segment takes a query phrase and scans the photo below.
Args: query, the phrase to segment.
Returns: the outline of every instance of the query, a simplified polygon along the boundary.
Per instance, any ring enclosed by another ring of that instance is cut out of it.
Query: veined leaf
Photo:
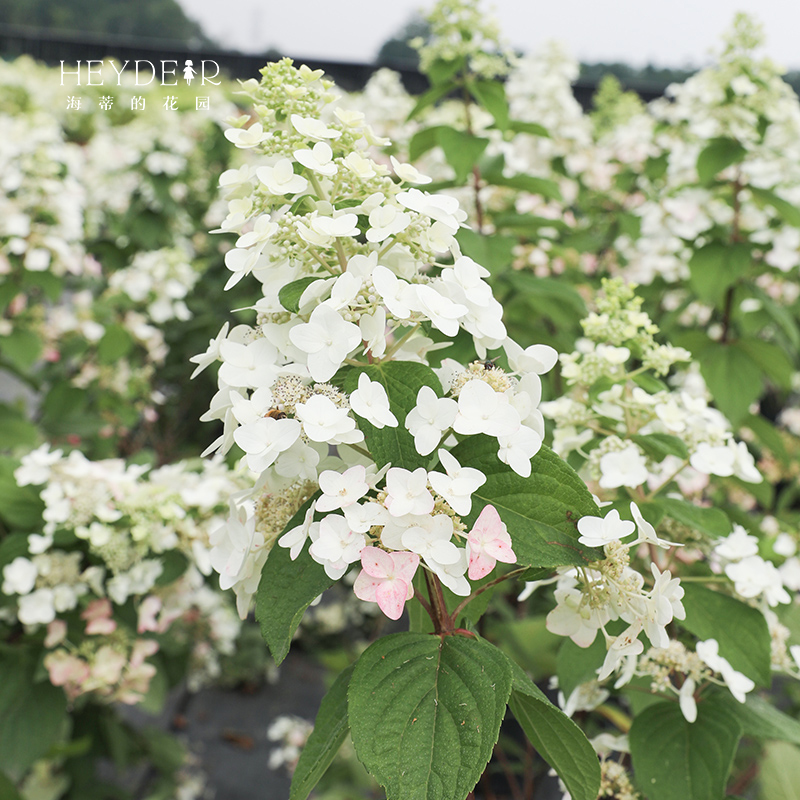
[[[384,363],[361,367],[355,367],[348,371],[343,382],[343,389],[349,393],[357,389],[359,375],[364,373],[372,380],[383,384],[388,397],[390,408],[398,421],[398,427],[376,428],[364,419],[359,418],[359,428],[364,432],[366,445],[379,468],[387,464],[411,470],[427,465],[428,458],[419,455],[415,448],[413,435],[405,428],[406,415],[415,407],[418,390],[424,386],[432,388],[437,394],[441,394],[441,383],[430,367],[419,363],[407,361],[391,361]]]
[[[604,557],[601,550],[586,547],[578,543],[577,522],[582,515],[601,515],[585,485],[572,468],[544,444],[532,461],[532,475],[525,479],[497,459],[497,440],[483,436],[471,436],[452,450],[460,463],[478,469],[486,475],[487,481],[473,493],[473,510],[464,520],[470,526],[485,505],[490,504],[495,507],[508,528],[519,565],[551,567],[569,564],[583,565]]]
[[[735,716],[724,706],[710,698],[698,703],[698,714],[695,723],[687,722],[676,702],[660,702],[652,705],[636,716],[630,731],[631,753],[637,784],[650,800],[685,800],[699,798],[706,800],[722,800],[738,742],[742,734],[742,728]]]
[[[497,739],[511,689],[511,670],[508,660],[498,649],[481,640],[458,635],[436,636],[418,633],[398,633],[379,639],[362,654],[355,667],[348,692],[348,709],[352,740],[359,758],[387,792],[387,800],[463,800],[476,784],[490,758]]]
[[[310,603],[333,583],[322,566],[313,560],[305,547],[293,562],[289,550],[276,543],[270,552],[263,567],[260,581],[256,595],[256,617],[260,624],[262,634],[276,663],[280,664],[288,653],[294,633]],[[310,498],[288,523],[285,530],[289,530],[302,523],[306,512],[312,500]]]
[[[718,641],[720,655],[729,661],[734,669],[741,672],[760,685],[769,686],[771,679],[771,639],[766,620],[761,612],[734,598],[696,584],[684,583],[683,605],[686,611],[686,619],[678,623],[703,641],[712,638]]]
[[[349,731],[347,705],[347,692],[354,665],[351,665],[339,675],[322,701],[315,721],[314,728],[303,749],[293,775],[289,800],[305,800],[328,768],[345,739]]]
[[[512,692],[509,702],[511,710],[531,743],[537,751],[558,774],[566,786],[573,800],[596,800],[600,786],[600,767],[596,753],[581,729],[543,694],[518,665],[511,662],[513,674]]]

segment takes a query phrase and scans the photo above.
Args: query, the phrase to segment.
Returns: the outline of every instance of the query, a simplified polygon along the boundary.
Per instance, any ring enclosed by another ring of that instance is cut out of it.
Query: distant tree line
[[[676,82],[683,82],[697,71],[697,69],[664,67],[649,64],[641,68],[619,62],[580,63],[579,83],[595,86],[599,86],[606,75],[614,75],[623,87],[633,89],[642,89],[660,93],[670,84]],[[420,18],[414,18],[402,29],[381,46],[377,58],[379,64],[387,66],[402,66],[408,69],[417,69],[419,59],[416,51],[408,45],[408,41],[415,37],[427,38],[428,32],[427,22]],[[792,70],[783,77],[789,85],[800,95],[800,70]]]
[[[207,37],[198,23],[188,18],[176,0],[69,0],[0,0],[0,24],[10,24],[54,31],[134,37],[144,39],[166,39],[198,46],[207,46],[214,43]]]

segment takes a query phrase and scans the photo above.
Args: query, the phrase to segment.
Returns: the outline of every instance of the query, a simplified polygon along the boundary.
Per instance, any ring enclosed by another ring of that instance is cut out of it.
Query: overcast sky
[[[765,25],[768,55],[787,67],[800,68],[800,4],[792,0],[554,0],[487,0],[486,7],[494,7],[504,32],[515,48],[534,53],[542,43],[554,38],[565,42],[570,52],[583,61],[623,61],[639,65],[650,63],[668,66],[701,65],[707,61],[710,47],[718,46],[721,33],[729,26],[735,12],[741,10],[754,14]],[[272,45],[288,55],[358,61],[372,61],[382,43],[402,28],[417,10],[433,4],[412,0],[178,0],[186,11],[203,25],[207,33],[224,44],[250,52],[264,51]]]

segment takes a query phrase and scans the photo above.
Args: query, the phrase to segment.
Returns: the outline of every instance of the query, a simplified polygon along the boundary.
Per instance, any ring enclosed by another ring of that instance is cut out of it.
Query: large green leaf
[[[134,339],[130,332],[122,325],[110,325],[105,329],[105,333],[98,343],[97,348],[97,352],[98,360],[103,364],[112,364],[124,357],[131,351],[134,345]]]
[[[0,797],[3,800],[22,800],[22,797],[14,784],[4,773],[0,772]]]
[[[422,129],[414,134],[409,144],[409,159],[414,162],[426,152],[437,146],[441,147],[447,161],[455,171],[457,183],[463,183],[489,143],[488,139],[476,136],[470,133],[458,130],[446,125],[440,125]]]
[[[495,177],[492,182],[496,185],[500,186],[504,186],[533,194],[540,195],[545,198],[562,201],[563,197],[561,191],[557,182],[547,178],[543,178],[531,175],[519,174],[508,177],[502,176]]]
[[[581,648],[570,639],[564,639],[559,649],[557,657],[557,672],[559,683],[559,687],[567,698],[578,685],[593,680],[597,679],[597,671],[603,664],[607,651],[604,638],[597,635],[592,644],[587,648]]]
[[[508,527],[518,564],[533,566],[552,567],[569,564],[582,565],[604,558],[602,550],[579,545],[576,525],[579,518],[586,515],[600,515],[589,491],[575,472],[544,444],[532,461],[532,475],[525,479],[497,459],[497,440],[483,436],[471,436],[452,450],[459,463],[481,470],[487,478],[487,482],[473,493],[473,510],[465,520],[470,526],[486,504],[492,504]]]
[[[41,353],[42,343],[38,335],[32,331],[21,327],[2,337],[0,351],[0,358],[10,363],[21,371],[26,371],[36,362]]]
[[[468,89],[479,104],[491,114],[498,129],[505,131],[509,124],[509,108],[503,83],[499,81],[476,80],[468,82]]]
[[[726,290],[746,274],[752,260],[749,246],[743,243],[730,244],[718,242],[712,242],[695,251],[689,260],[690,282],[697,295],[704,301],[714,303],[723,295]]]
[[[398,427],[376,428],[364,419],[359,419],[359,428],[364,432],[366,445],[379,468],[390,462],[393,466],[412,470],[428,464],[428,458],[419,455],[414,445],[414,438],[405,427],[406,416],[415,407],[418,390],[424,386],[430,386],[437,394],[441,394],[441,384],[435,373],[428,366],[414,362],[402,361],[392,361],[375,365],[350,369],[343,382],[343,389],[349,393],[357,388],[359,375],[365,373],[372,380],[383,385],[388,396],[390,408],[398,421]]]
[[[650,800],[722,800],[738,742],[742,734],[742,729],[738,721],[724,705],[716,703],[713,698],[698,703],[698,714],[695,723],[687,722],[676,702],[659,702],[648,707],[634,719],[630,732],[631,753],[637,784]]]
[[[761,791],[759,796],[760,800],[800,800],[800,748],[784,742],[771,742],[765,749],[765,757],[760,765],[759,780]]]
[[[489,139],[442,125],[437,131],[437,142],[444,152],[447,161],[456,173],[456,179],[457,183],[463,183],[488,145]]]
[[[800,227],[800,208],[782,198],[774,192],[770,190],[752,186],[747,186],[753,196],[772,206],[784,222],[795,227]]]
[[[34,680],[36,657],[34,653],[21,647],[4,646],[0,652],[0,763],[0,769],[17,777],[39,758],[43,757],[65,731],[67,720],[66,697],[62,689],[53,685],[46,679],[38,682]]]
[[[387,792],[387,800],[463,800],[475,785],[486,767],[498,737],[512,683],[510,663],[499,650],[484,641],[459,635],[437,636],[418,633],[398,633],[379,639],[365,651],[357,663],[350,682],[348,704],[352,740],[359,758]]]
[[[332,585],[333,580],[328,577],[323,567],[312,559],[306,546],[293,562],[290,556],[290,551],[276,544],[271,551],[264,565],[256,596],[256,617],[260,624],[262,634],[276,663],[280,664],[288,653],[293,636],[307,608],[315,598]],[[295,515],[286,526],[286,531],[302,523],[309,504],[310,499]]]
[[[635,434],[630,438],[635,442],[643,449],[648,456],[659,462],[669,455],[673,455],[683,459],[687,459],[689,454],[686,445],[681,439],[676,436],[664,433],[653,433],[649,434]]]
[[[339,675],[322,701],[315,721],[314,728],[303,749],[293,775],[289,800],[305,800],[316,785],[329,766],[349,732],[347,704],[347,692],[354,665],[351,665]]]
[[[736,140],[724,137],[720,137],[711,140],[699,154],[696,166],[700,183],[709,183],[714,180],[719,173],[727,167],[743,160],[746,154],[745,148]]]
[[[702,640],[715,639],[719,642],[719,654],[729,661],[734,669],[743,673],[760,685],[769,686],[771,679],[771,639],[766,620],[760,611],[734,598],[696,584],[683,583],[684,592],[683,603],[686,613],[686,619],[678,624]]]
[[[517,244],[516,237],[496,233],[491,236],[484,236],[469,228],[461,228],[456,236],[463,253],[487,269],[494,275],[508,270],[513,260],[513,252]]]
[[[737,348],[747,354],[776,385],[782,388],[791,388],[794,369],[792,361],[786,354],[782,348],[775,343],[756,338],[742,338],[736,344]]]
[[[726,703],[732,714],[737,717],[743,728],[743,735],[762,740],[780,740],[800,745],[800,722],[779,710],[767,700],[755,694],[748,694],[745,703],[740,703],[727,692],[719,691],[718,701]]]
[[[732,529],[731,523],[727,516],[721,509],[700,507],[690,502],[676,498],[658,497],[651,502],[665,514],[680,523],[692,529],[716,538],[728,535]]]
[[[692,352],[700,364],[702,374],[719,410],[726,415],[734,426],[738,425],[748,413],[751,403],[760,397],[763,386],[763,371],[761,365],[752,359],[748,353],[733,343],[710,342],[699,352]]]
[[[0,450],[10,450],[19,446],[25,446],[31,449],[38,443],[39,435],[36,426],[28,419],[26,414],[18,408],[1,402],[0,407]]]
[[[566,786],[573,800],[596,800],[600,786],[600,768],[597,755],[581,729],[548,699],[518,666],[512,662],[513,684],[509,707],[531,743],[537,751],[557,773]]]

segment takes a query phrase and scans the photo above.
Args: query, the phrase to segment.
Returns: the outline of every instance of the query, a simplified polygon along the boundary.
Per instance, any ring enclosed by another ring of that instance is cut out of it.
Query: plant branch
[[[425,577],[432,608],[434,614],[432,618],[434,623],[435,633],[439,634],[444,633],[452,633],[453,629],[453,625],[449,615],[448,615],[440,581],[436,576],[426,569]]]
[[[478,588],[460,603],[456,607],[451,616],[451,624],[455,625],[456,620],[461,611],[473,600],[485,591],[506,580],[517,577],[527,571],[529,567],[523,567],[505,574],[489,582]]]

